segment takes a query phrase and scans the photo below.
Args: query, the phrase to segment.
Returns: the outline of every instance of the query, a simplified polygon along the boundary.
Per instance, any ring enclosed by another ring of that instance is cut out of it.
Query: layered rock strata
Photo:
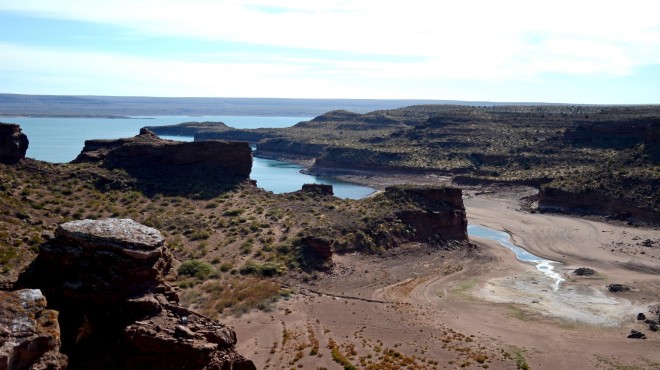
[[[171,273],[172,257],[160,232],[128,219],[76,220],[60,225],[55,232],[55,238],[43,245],[37,258],[19,280],[17,285],[42,289],[52,307],[60,311],[60,324],[62,328],[62,351],[70,357],[69,369],[233,369],[238,370],[255,368],[252,362],[235,352],[236,337],[233,329],[179,306],[177,293],[165,282],[165,277]]]
[[[467,220],[466,213],[462,198],[462,189],[453,187],[414,187],[398,186],[386,188],[385,192],[386,196],[408,202],[413,206],[397,212],[397,217],[412,229],[414,241],[431,242],[445,240],[452,240],[467,241]]]
[[[122,168],[129,170],[135,169],[156,171],[163,168],[172,175],[179,171],[209,175],[220,173],[226,176],[249,177],[252,165],[252,154],[248,142],[231,142],[215,140],[195,142],[181,142],[162,139],[144,127],[136,137],[113,140],[87,140],[81,153],[73,162],[102,162],[108,166]]]

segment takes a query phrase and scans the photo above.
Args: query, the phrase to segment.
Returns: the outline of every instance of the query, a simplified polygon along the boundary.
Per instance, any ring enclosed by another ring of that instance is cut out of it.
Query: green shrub
[[[194,276],[200,278],[206,278],[214,272],[214,269],[212,265],[204,261],[194,260],[190,260],[183,262],[177,271],[179,275],[185,275]]]
[[[260,276],[271,277],[275,275],[280,274],[284,268],[279,264],[268,262],[261,264],[257,263],[253,261],[247,261],[239,270],[239,272],[244,275],[255,275]]]
[[[233,217],[241,215],[244,211],[243,209],[235,209],[231,210],[228,210],[223,212],[223,216]]]
[[[204,240],[208,239],[211,235],[207,230],[196,230],[190,234],[189,239],[193,241],[200,240]]]

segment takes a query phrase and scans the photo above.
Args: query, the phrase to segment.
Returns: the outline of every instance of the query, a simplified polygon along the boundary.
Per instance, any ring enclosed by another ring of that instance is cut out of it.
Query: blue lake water
[[[139,129],[145,126],[161,126],[193,121],[203,121],[222,122],[234,128],[287,127],[311,118],[301,117],[267,117],[245,116],[207,116],[199,117],[177,116],[161,116],[163,117],[114,119],[104,118],[54,118],[32,117],[0,117],[2,122],[19,124],[30,141],[27,153],[28,157],[51,162],[64,163],[73,160],[83,148],[85,140],[94,139],[115,139],[135,136],[139,133]]]
[[[83,148],[85,139],[113,139],[136,136],[143,126],[161,126],[193,121],[203,121],[222,122],[234,128],[288,127],[311,118],[301,117],[215,116],[192,117],[182,116],[163,116],[165,117],[116,119],[102,118],[56,118],[34,117],[0,117],[2,122],[19,124],[30,141],[26,156],[40,160],[58,163],[66,163],[76,158]],[[300,190],[304,183],[332,184],[336,196],[343,198],[359,199],[371,194],[375,189],[327,178],[308,175],[300,173],[301,166],[285,162],[255,157],[250,178],[257,181],[258,186],[274,193],[282,193]],[[161,136],[166,139],[192,141],[192,137]]]
[[[505,232],[490,229],[479,225],[469,224],[468,227],[468,235],[472,237],[479,237],[489,239],[497,242],[501,245],[511,250],[515,255],[518,260],[535,265],[538,270],[555,281],[554,289],[557,290],[564,279],[559,272],[554,271],[554,265],[558,264],[558,262],[545,259],[532,254],[513,243],[509,234]]]

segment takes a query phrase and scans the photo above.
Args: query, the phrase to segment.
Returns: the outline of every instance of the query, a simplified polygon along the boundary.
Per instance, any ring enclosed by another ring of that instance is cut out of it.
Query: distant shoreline
[[[151,117],[137,117],[125,116],[103,115],[58,115],[36,114],[23,114],[19,115],[11,114],[4,114],[0,113],[0,117],[19,118],[92,118],[115,119],[155,119]]]

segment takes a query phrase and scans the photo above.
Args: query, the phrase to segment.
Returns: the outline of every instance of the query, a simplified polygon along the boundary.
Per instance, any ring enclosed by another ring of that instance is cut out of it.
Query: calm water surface
[[[3,122],[19,124],[30,141],[27,153],[28,157],[50,162],[65,163],[75,159],[82,149],[86,139],[115,139],[135,136],[139,133],[139,129],[145,126],[161,126],[193,121],[203,121],[222,122],[234,128],[289,127],[299,122],[311,119],[306,117],[262,117],[240,116],[206,116],[202,117],[169,116],[165,117],[115,119],[103,118],[49,118],[17,117],[0,117]],[[257,185],[274,193],[282,193],[300,190],[304,183],[332,184],[336,196],[343,198],[359,199],[371,194],[375,189],[328,178],[306,175],[299,172],[303,167],[291,163],[255,157],[250,178],[257,180]],[[192,141],[193,137],[161,136],[166,139],[185,141]]]
[[[115,139],[135,136],[139,133],[139,129],[145,126],[161,126],[193,121],[200,121],[223,122],[228,125],[237,128],[282,127],[286,127],[311,119],[304,117],[264,117],[242,116],[207,116],[199,117],[177,116],[161,116],[163,117],[114,119],[104,118],[66,118],[0,117],[0,121],[19,124],[30,141],[27,153],[28,157],[51,162],[64,163],[73,160],[83,148],[85,140],[94,139]]]

